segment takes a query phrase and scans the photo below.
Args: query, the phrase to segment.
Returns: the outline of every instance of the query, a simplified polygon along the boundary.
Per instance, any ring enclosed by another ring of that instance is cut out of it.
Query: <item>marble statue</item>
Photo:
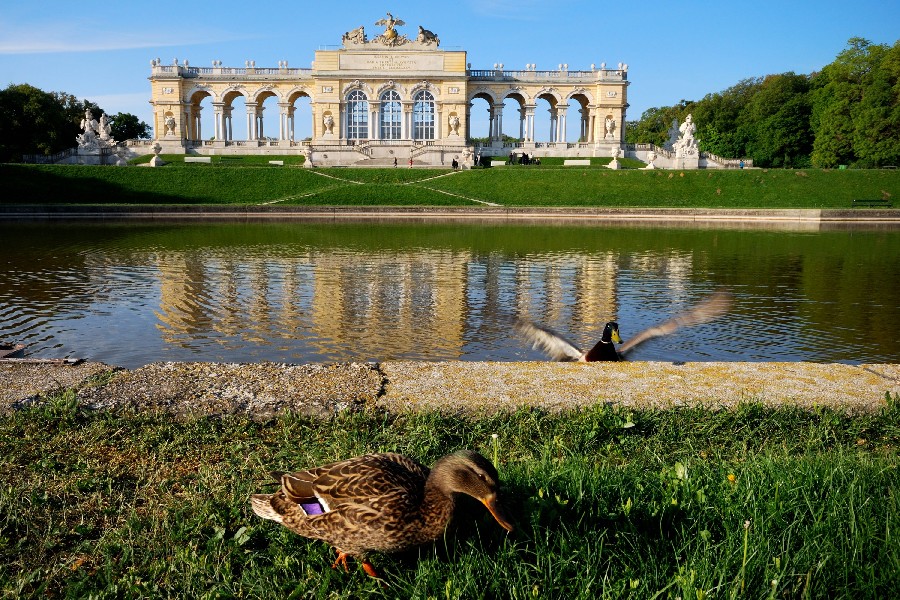
[[[165,126],[165,136],[175,136],[176,122],[173,116],[170,115],[166,117],[164,122]]]
[[[99,148],[98,139],[98,122],[94,119],[90,109],[85,109],[85,115],[80,124],[83,133],[75,137],[78,144],[79,149],[88,150],[95,150]]]
[[[668,137],[666,143],[663,145],[666,149],[674,151],[674,147],[678,140],[680,136],[680,131],[678,122],[677,119],[673,119],[672,126],[668,130]]]
[[[99,135],[99,139],[105,141],[109,141],[111,138],[111,126],[105,113],[102,113],[99,123],[98,129]]]
[[[685,120],[678,129],[679,135],[678,139],[673,145],[673,149],[676,153],[676,157],[694,157],[698,155],[698,141],[694,136],[696,127],[692,119],[692,115],[688,114]]]
[[[326,114],[323,119],[323,123],[325,131],[325,134],[333,134],[334,120],[333,116],[330,114]]]
[[[388,11],[387,17],[376,21],[374,25],[384,26],[385,30],[376,40],[384,45],[393,47],[407,43],[410,40],[404,35],[399,35],[394,27],[406,25],[404,21],[394,18],[392,14]]]
[[[460,120],[457,115],[451,115],[449,119],[449,124],[450,130],[452,135],[459,135]]]
[[[614,139],[614,132],[616,125],[615,120],[610,116],[608,116],[605,121],[605,137],[609,139]]]
[[[425,29],[420,25],[418,28],[419,30],[416,40],[418,42],[425,45],[430,45],[434,44],[436,46],[440,46],[440,41],[436,34],[429,30]]]
[[[342,40],[345,45],[352,44],[364,44],[368,41],[365,33],[364,26],[361,25],[357,28],[345,33]]]

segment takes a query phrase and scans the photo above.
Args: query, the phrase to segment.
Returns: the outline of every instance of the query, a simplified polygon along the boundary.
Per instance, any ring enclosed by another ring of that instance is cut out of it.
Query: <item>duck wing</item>
[[[366,455],[303,471],[280,474],[280,481],[286,498],[306,508],[310,507],[315,511],[313,504],[318,503],[323,514],[338,509],[343,506],[356,504],[377,507],[386,497],[390,497],[392,502],[399,500],[404,504],[415,506],[421,503],[424,492],[424,484],[429,472],[426,467],[407,457],[392,452]]]
[[[671,334],[681,328],[693,326],[708,322],[722,316],[730,309],[733,298],[732,293],[726,290],[721,290],[714,293],[693,307],[656,326],[644,329],[619,347],[619,354],[624,355],[642,343],[653,338]]]
[[[579,361],[583,357],[584,352],[561,335],[551,329],[540,326],[522,318],[517,318],[515,327],[517,331],[532,343],[533,348],[541,350],[557,361]]]

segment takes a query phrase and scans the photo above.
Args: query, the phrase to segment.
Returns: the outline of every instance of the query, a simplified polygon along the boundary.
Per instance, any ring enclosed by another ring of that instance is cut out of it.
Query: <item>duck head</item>
[[[463,450],[443,457],[432,467],[431,478],[440,490],[449,496],[454,493],[464,493],[480,501],[502,527],[508,531],[513,531],[513,525],[498,501],[499,479],[497,471],[490,461],[479,454],[468,450]]]
[[[622,341],[619,332],[619,327],[617,322],[607,322],[604,329],[601,339],[602,342],[607,343],[622,343]]]

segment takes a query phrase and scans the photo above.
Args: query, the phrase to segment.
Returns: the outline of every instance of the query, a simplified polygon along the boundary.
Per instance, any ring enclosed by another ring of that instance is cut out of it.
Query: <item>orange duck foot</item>
[[[344,552],[338,551],[338,555],[332,566],[335,570],[339,566],[343,566],[345,572],[349,572],[349,567],[347,563],[348,554]],[[366,560],[362,560],[362,566],[367,575],[376,579],[380,579],[376,569],[371,563]]]
[[[344,567],[345,572],[349,572],[349,568],[347,564],[347,559],[348,555],[344,552],[338,551],[338,555],[336,559],[332,565],[332,569],[336,569],[339,565]]]

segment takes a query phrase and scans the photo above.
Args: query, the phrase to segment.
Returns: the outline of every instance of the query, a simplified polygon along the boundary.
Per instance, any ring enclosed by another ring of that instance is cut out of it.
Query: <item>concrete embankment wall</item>
[[[16,204],[0,206],[0,219],[290,219],[379,219],[389,220],[430,219],[453,220],[551,220],[558,222],[608,222],[637,225],[646,224],[716,224],[741,227],[756,227],[760,226],[809,229],[845,224],[885,224],[892,227],[900,226],[900,210],[890,209],[750,209],[660,208],[548,207],[385,207],[248,205],[128,205]]]
[[[180,416],[243,415],[264,419],[287,411],[325,418],[342,411],[377,408],[395,412],[430,410],[476,415],[534,407],[555,411],[573,410],[603,403],[639,408],[667,408],[685,406],[728,408],[750,401],[770,406],[793,405],[805,408],[826,407],[850,413],[874,413],[887,405],[886,393],[900,398],[900,364],[855,365],[804,363],[685,363],[639,362],[610,363],[490,362],[412,362],[391,361],[380,363],[313,364],[295,365],[275,363],[228,364],[216,363],[155,363],[130,371],[92,362],[70,365],[9,362],[0,364],[0,412],[8,412],[38,402],[55,392],[74,388],[79,403],[92,409],[162,411]]]

